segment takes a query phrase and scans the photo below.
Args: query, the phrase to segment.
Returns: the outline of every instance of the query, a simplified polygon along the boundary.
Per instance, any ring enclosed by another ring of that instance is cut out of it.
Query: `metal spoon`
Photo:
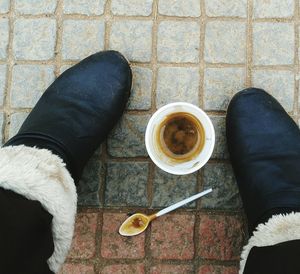
[[[159,217],[176,209],[201,197],[211,192],[213,188],[211,188],[204,191],[194,195],[181,201],[174,204],[156,213],[151,215],[147,215],[140,213],[133,214],[133,215],[126,219],[120,227],[119,229],[119,233],[123,236],[134,236],[139,234],[143,232],[148,226],[150,222],[158,217]]]

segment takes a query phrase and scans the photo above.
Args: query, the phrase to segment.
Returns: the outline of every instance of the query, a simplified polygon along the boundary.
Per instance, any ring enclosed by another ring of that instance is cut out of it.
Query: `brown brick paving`
[[[175,265],[165,264],[161,264],[150,268],[150,274],[168,274],[170,273],[175,274],[179,274],[186,273],[186,274],[190,273],[194,273],[192,265]]]
[[[94,274],[94,268],[92,265],[88,265],[73,263],[65,263],[59,274],[71,274],[69,273],[76,274]]]
[[[182,215],[175,214],[173,215],[168,215],[161,217],[158,221],[158,219],[152,223],[151,232],[151,241],[150,246],[151,254],[154,258],[161,259],[173,259],[184,260],[193,259],[194,255],[194,224],[195,216],[190,214]]]
[[[103,218],[102,240],[101,247],[101,255],[105,258],[135,259],[144,258],[145,254],[144,246],[145,240],[145,234],[142,234],[135,237],[125,237],[121,236],[118,232],[120,225],[126,218],[126,214],[118,214],[104,213]]]
[[[111,273],[118,274],[126,274],[137,273],[144,274],[145,272],[145,268],[143,264],[139,263],[140,264],[132,264],[128,265],[124,264],[116,264],[107,266],[102,269],[103,270],[99,272],[102,274],[113,274]]]
[[[223,212],[214,215],[209,212],[189,209],[182,209],[178,211],[154,220],[146,232],[138,236],[130,238],[120,236],[118,232],[119,226],[127,217],[126,211],[130,213],[130,209],[123,209],[123,213],[114,209],[80,208],[77,216],[75,233],[72,247],[67,261],[59,274],[89,274],[93,273],[100,274],[190,274],[237,274],[240,250],[245,240],[245,224],[240,213],[234,215]]]
[[[200,267],[199,270],[198,274],[238,274],[238,267],[230,266],[220,266],[208,265],[204,265]]]
[[[238,260],[241,251],[241,247],[244,241],[244,237],[243,224],[242,219],[238,216],[218,216],[203,215],[200,220],[199,237],[199,243],[200,247],[199,252],[200,257],[207,259],[226,260]]]
[[[96,241],[95,241],[97,225],[97,219],[98,215],[95,213],[79,213],[76,220],[75,227],[74,235],[71,249],[69,253],[69,257],[74,259],[75,258],[87,259],[92,258],[95,254],[95,247]]]

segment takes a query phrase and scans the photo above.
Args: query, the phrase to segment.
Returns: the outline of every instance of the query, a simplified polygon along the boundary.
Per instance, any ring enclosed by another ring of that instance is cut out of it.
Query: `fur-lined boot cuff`
[[[239,273],[242,274],[244,270],[248,256],[252,247],[260,247],[276,245],[277,244],[288,241],[296,240],[300,239],[300,213],[295,213],[294,212],[287,214],[281,214],[272,216],[267,222],[263,224],[259,224],[256,229],[253,233],[253,236],[249,238],[248,245],[244,246],[242,254],[241,253],[240,269]]]
[[[54,245],[54,252],[48,261],[49,268],[54,272],[57,273],[62,265],[66,257],[72,241],[77,203],[77,195],[75,186],[73,180],[61,159],[48,150],[29,147],[22,145],[18,146],[9,146],[0,149],[0,187],[13,191],[31,200],[38,200],[44,208],[53,216],[52,223],[52,229]]]

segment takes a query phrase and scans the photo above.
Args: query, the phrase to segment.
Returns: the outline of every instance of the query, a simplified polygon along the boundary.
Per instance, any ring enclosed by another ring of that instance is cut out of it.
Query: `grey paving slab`
[[[163,171],[156,167],[155,172],[153,186],[153,196],[152,207],[165,207],[173,204],[196,193],[197,183],[197,173],[181,176],[169,174]],[[188,204],[184,207],[190,208],[194,208],[196,204],[195,202]]]
[[[0,19],[0,37],[1,35],[0,44],[0,59],[5,59],[7,56],[8,43],[9,35],[9,26],[8,19],[2,18],[4,19]]]
[[[157,108],[169,103],[180,101],[191,103],[197,105],[199,104],[199,69],[197,68],[168,67],[160,67],[158,70],[157,82],[156,99],[156,104]]]
[[[124,54],[130,61],[147,62],[151,61],[152,51],[152,27],[153,23],[152,21],[130,20],[123,20],[112,23],[111,32],[109,44],[110,49],[118,50]]]
[[[279,23],[263,22],[253,23],[253,61],[254,65],[288,65],[294,63],[294,27],[292,23]]]
[[[12,114],[11,113],[10,121],[9,134],[9,138],[10,138],[17,134],[17,133],[25,119],[27,118],[28,114],[29,113],[23,112],[17,112]]]
[[[226,134],[225,117],[223,116],[210,116],[210,118],[213,124],[215,131],[215,145],[214,150],[212,156],[212,158],[221,159],[226,159],[230,156],[228,156],[228,152],[226,138]]]
[[[153,0],[112,0],[111,5],[111,10],[114,15],[135,16],[149,16],[152,12]]]
[[[100,204],[99,195],[100,179],[102,168],[102,163],[100,159],[100,154],[101,150],[99,147],[95,152],[89,161],[84,169],[82,177],[78,184],[77,188],[78,196],[78,204],[82,206],[99,206]]]
[[[246,18],[247,16],[247,0],[237,0],[239,1],[233,0],[205,0],[205,2],[206,14],[211,17],[228,16],[233,17],[237,17]]]
[[[255,70],[252,75],[253,79],[253,86],[264,89],[278,100],[282,105],[286,111],[290,112],[293,110],[294,98],[294,89],[295,83],[294,76],[294,72],[290,71],[266,70]]]
[[[237,92],[245,88],[246,73],[244,68],[206,68],[204,74],[204,110],[226,110],[229,103],[233,95]]]
[[[282,18],[291,17],[294,15],[295,1],[293,0],[267,0],[269,1],[261,0],[254,0],[253,3],[253,17],[256,18]]]
[[[133,77],[133,83],[129,102],[128,109],[142,110],[146,110],[151,108],[151,104],[152,84],[152,70],[148,68],[138,67],[132,67]]]
[[[13,47],[14,57],[19,60],[48,60],[54,57],[54,51],[56,39],[56,20],[52,19],[45,18],[29,19],[17,19],[14,24],[14,32]]]
[[[7,66],[5,65],[0,65],[0,105],[3,105],[4,94],[6,85],[7,77],[6,78],[7,74]]]
[[[246,50],[246,24],[242,22],[232,21],[211,21],[206,24],[205,46],[204,55],[204,61],[211,63],[220,63],[239,64],[245,62]]]
[[[30,14],[34,15],[41,14],[53,14],[55,11],[57,5],[57,1],[55,0],[42,0],[44,1],[36,0],[15,0],[15,11],[20,14]]]
[[[12,107],[21,108],[32,108],[36,103],[43,93],[54,80],[54,66],[46,65],[14,65],[12,72],[12,80],[11,93],[11,103]]]
[[[128,157],[143,156],[147,156],[146,147],[145,148],[144,138],[146,127],[151,115],[146,115],[124,114],[121,120],[110,135],[108,139],[108,151],[110,155],[117,157]]]
[[[158,61],[164,62],[168,62],[183,63],[183,62],[194,63],[198,62],[199,58],[200,29],[200,25],[196,22],[172,21],[164,21],[159,24],[158,28],[157,39],[157,55]]]
[[[230,164],[216,163],[207,163],[203,169],[203,189],[213,188],[213,192],[206,196],[201,199],[201,208],[210,209],[238,209],[242,208],[242,204],[237,184]]]
[[[3,133],[2,135],[4,124],[3,126],[4,120],[4,113],[2,112],[0,112],[0,145],[4,144],[3,143]]]
[[[148,163],[138,162],[109,162],[107,165],[106,187],[105,190],[105,205],[110,206],[147,206],[148,203],[147,196],[148,167]]]
[[[64,0],[63,3],[63,12],[66,14],[74,14],[95,15],[102,15],[104,11],[106,0],[85,0],[84,2],[81,0]]]
[[[9,11],[10,5],[10,0],[0,0],[0,13],[7,13]]]
[[[159,0],[158,5],[158,12],[163,15],[171,16],[190,17],[199,17],[201,14],[200,1],[196,0]]]
[[[72,66],[73,65],[64,65],[62,66],[61,66],[60,70],[60,74],[61,74]]]
[[[62,55],[63,59],[74,60],[79,60],[89,55],[97,52],[103,50],[104,46],[104,20],[65,20],[63,24],[62,50]],[[73,34],[76,33],[76,35]]]

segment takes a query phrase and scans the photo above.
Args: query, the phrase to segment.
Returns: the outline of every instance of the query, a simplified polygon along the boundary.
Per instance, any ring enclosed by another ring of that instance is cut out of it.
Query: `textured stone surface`
[[[81,59],[89,55],[98,51],[103,50],[104,44],[104,22],[101,20],[65,20],[63,26],[62,49],[62,55],[64,59],[69,59],[76,60]],[[76,33],[76,35],[73,34]]]
[[[0,37],[1,35],[0,44],[0,59],[5,59],[7,56],[8,41],[9,37],[9,27],[8,20],[6,19],[0,19]]]
[[[145,257],[144,243],[145,239],[145,234],[143,233],[134,237],[125,237],[121,236],[118,232],[120,225],[124,222],[127,217],[126,214],[110,213],[104,213],[103,216],[102,242],[101,245],[101,255],[102,257],[111,259],[116,258],[120,258],[137,259]]]
[[[118,157],[126,157],[143,156],[147,156],[146,148],[144,142],[144,137],[147,124],[148,120],[150,119],[150,115],[142,115],[124,114],[121,120],[110,135],[108,142],[108,150],[110,155]]]
[[[10,0],[0,0],[0,13],[7,13],[9,10],[10,4]]]
[[[294,93],[294,74],[292,71],[264,70],[257,70],[253,71],[252,78],[253,86],[264,89],[278,100],[282,105],[286,111],[293,111]]]
[[[153,197],[152,207],[163,207],[168,206],[186,198],[196,193],[197,178],[196,173],[188,175],[182,176],[175,175],[169,174],[163,171],[156,167],[154,176]],[[195,202],[186,205],[186,207],[195,207]]]
[[[213,216],[209,215],[200,215],[199,239],[200,241],[199,256],[204,259],[229,260],[238,260],[240,255],[241,249],[242,243],[243,245],[245,235],[244,228],[241,218],[238,216],[225,216],[217,215]]]
[[[104,274],[131,274],[135,273],[140,274],[144,274],[145,272],[144,265],[142,264],[117,264],[113,265],[105,266],[101,272],[99,273]]]
[[[180,214],[173,214],[160,217],[159,222],[153,222],[151,228],[151,240],[150,245],[151,253],[154,258],[161,259],[176,259],[185,260],[192,259],[194,255],[194,244],[193,240],[194,232],[194,225],[195,219],[194,215],[186,214],[178,215]]]
[[[198,95],[199,87],[199,70],[196,68],[167,67],[161,67],[158,71],[157,81],[156,100],[156,106],[159,107],[169,103],[180,101],[191,103],[198,105],[199,99]]]
[[[60,70],[60,74],[61,74],[72,66],[73,65],[64,65],[62,66],[61,66]]]
[[[117,15],[134,16],[139,16],[137,15],[143,16],[147,16],[151,14],[152,12],[152,4],[153,0],[112,0],[111,6],[111,10],[113,14]]]
[[[10,121],[9,134],[9,138],[13,137],[18,131],[21,126],[23,122],[26,118],[28,115],[28,113],[24,112],[17,112],[12,114],[11,113]]]
[[[206,28],[205,46],[204,53],[204,58],[206,62],[213,63],[228,63],[232,64],[245,62],[245,54],[246,46],[245,48],[246,38],[246,26],[244,23],[240,23],[232,21],[213,21],[207,23]]]
[[[71,249],[68,255],[69,258],[82,258],[86,259],[91,258],[95,255],[95,247],[96,241],[95,236],[97,224],[97,213],[78,213],[76,219],[74,234]]]
[[[231,266],[224,266],[208,265],[204,265],[200,267],[199,270],[198,274],[234,274],[238,274],[239,270],[239,267]]]
[[[215,132],[215,145],[214,150],[212,156],[212,158],[224,159],[228,158],[228,153],[226,139],[226,132],[225,121],[225,117],[221,116],[210,116],[210,118],[214,126]]]
[[[100,185],[100,179],[101,173],[102,163],[100,160],[100,153],[101,149],[99,148],[98,148],[89,161],[84,169],[82,177],[78,184],[77,190],[78,194],[78,204],[88,206],[92,205],[93,206],[99,206],[100,202],[98,193]]]
[[[11,105],[14,107],[32,108],[36,103],[43,93],[54,80],[54,66],[38,65],[14,65],[12,75],[11,98]]]
[[[238,189],[231,166],[232,165],[226,164],[215,164],[209,163],[205,165],[203,175],[204,185],[204,189],[212,188],[213,192],[206,196],[201,199],[201,207],[209,209],[238,209],[242,208],[242,204]]]
[[[3,129],[3,121],[4,119],[3,114],[4,113],[0,112],[0,130],[1,128],[0,133],[0,145],[4,144],[3,143],[3,133],[2,135]]]
[[[158,265],[151,267],[150,272],[150,274],[171,274],[169,273],[176,274],[185,274],[194,273],[192,265],[181,265],[162,264]]]
[[[31,60],[46,60],[50,59],[54,57],[54,51],[56,36],[56,21],[53,19],[40,18],[38,19],[16,19],[14,26],[14,34],[13,45],[14,55],[16,59],[22,60],[26,59]]]
[[[6,85],[7,66],[5,65],[0,65],[0,105],[3,105],[4,94]]]
[[[174,21],[164,21],[159,24],[158,30],[157,55],[158,60],[162,62],[173,62],[178,63],[185,62],[194,63],[199,60],[199,55],[200,27],[199,23],[193,22],[186,22],[182,21],[178,22]]]
[[[294,64],[294,28],[293,24],[289,23],[278,23],[265,22],[261,23],[253,23],[253,61],[254,65],[279,65]]]
[[[267,0],[269,1],[263,0],[254,0],[253,5],[253,17],[256,18],[277,18],[292,17],[294,13],[294,0]]]
[[[125,163],[121,162],[119,163],[108,163],[107,168],[106,186],[105,195],[105,205],[112,206],[147,206],[147,190],[148,168],[148,163],[141,163],[127,162]]]
[[[59,274],[95,274],[93,265],[87,265],[75,263],[65,263],[62,268]]]
[[[245,87],[245,68],[206,68],[204,74],[204,106],[205,110],[226,110],[229,102],[235,93],[241,90]]]
[[[128,109],[145,110],[149,109],[151,106],[151,102],[152,80],[152,70],[147,68],[139,67],[132,67],[133,77],[133,83]]]
[[[205,0],[206,14],[211,17],[225,16],[242,17],[244,18],[247,17],[247,0],[237,0],[239,1],[233,0]]]
[[[5,140],[15,134],[37,99],[53,77],[52,67],[56,76],[91,53],[105,49],[115,49],[120,51],[130,60],[133,71],[133,90],[123,119],[88,163],[77,188],[79,211],[82,216],[95,214],[99,220],[91,218],[77,221],[76,232],[71,253],[74,258],[68,258],[61,273],[74,274],[140,273],[221,274],[237,274],[240,251],[246,241],[240,218],[235,215],[242,210],[229,162],[225,136],[225,119],[228,102],[237,91],[247,86],[258,86],[264,88],[280,101],[296,121],[300,124],[299,70],[298,59],[299,33],[299,12],[300,2],[288,0],[251,0],[83,0],[31,0],[0,0],[0,138],[5,135]],[[216,144],[212,160],[196,174],[183,176],[175,176],[166,174],[155,166],[147,154],[144,143],[144,134],[148,120],[158,107],[174,101],[186,101],[202,107],[212,118],[216,131]],[[118,233],[119,226],[129,213],[141,211],[151,213],[210,186],[215,189],[211,194],[165,217],[171,218],[154,221],[145,234],[132,238],[121,237]],[[195,215],[195,220],[184,222],[182,216]],[[41,82],[45,82],[39,93],[36,93]],[[51,78],[45,73],[51,66]],[[151,226],[155,228],[155,239],[151,232]],[[167,228],[158,229],[161,224],[167,224]],[[14,72],[19,67],[18,75]],[[16,82],[16,75],[21,79]]]
[[[192,17],[197,17],[201,15],[200,5],[200,1],[196,0],[160,0],[158,3],[158,12],[163,15],[173,16]]]
[[[126,20],[122,21],[118,21],[113,23],[111,28],[110,43],[109,45],[110,49],[117,50],[121,52],[131,61],[149,62],[151,58],[152,34],[151,36],[152,28],[152,21]]]
[[[64,13],[69,14],[76,14],[95,15],[99,15],[103,14],[104,10],[104,7],[106,0],[85,0],[84,2],[81,0],[64,0],[63,5],[63,7]]]
[[[34,14],[32,15],[41,14],[49,14],[54,13],[55,9],[57,5],[57,1],[55,0],[42,0],[44,1],[36,0],[15,0],[15,9],[17,13],[24,14]]]

